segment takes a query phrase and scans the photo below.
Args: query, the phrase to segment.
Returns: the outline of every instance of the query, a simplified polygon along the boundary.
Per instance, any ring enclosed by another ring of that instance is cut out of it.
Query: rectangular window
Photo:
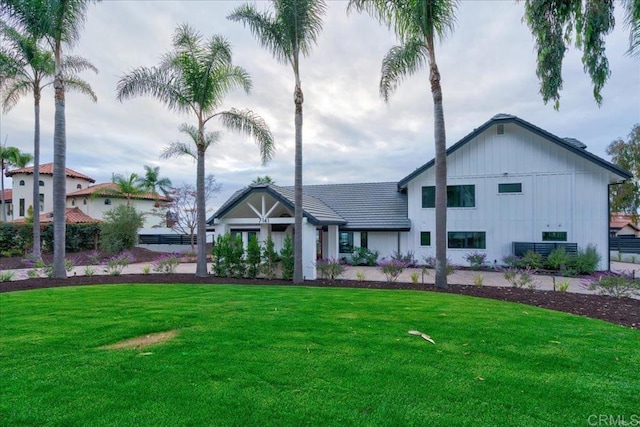
[[[451,186],[447,186],[447,207],[452,208],[456,208],[465,207],[463,208],[475,207],[475,185],[453,185]],[[422,187],[422,208],[435,208],[435,186],[428,186],[426,187]]]
[[[368,233],[366,232],[361,232],[361,240],[360,247],[364,248],[368,248]]]
[[[448,232],[448,248],[453,249],[486,249],[486,232]]]
[[[20,217],[24,217],[25,215],[25,199],[21,198],[20,200],[19,198],[19,215]]]
[[[353,232],[341,232],[339,236],[339,253],[347,254],[353,252]]]
[[[39,206],[40,212],[44,212],[44,194],[39,194]]]
[[[542,240],[545,241],[561,241],[566,242],[567,240],[567,232],[556,231],[554,232],[542,232]]]
[[[430,237],[430,232],[420,232],[420,245],[423,246],[431,246]]]
[[[501,193],[522,193],[522,183],[506,183],[502,184],[498,184],[498,192]]]

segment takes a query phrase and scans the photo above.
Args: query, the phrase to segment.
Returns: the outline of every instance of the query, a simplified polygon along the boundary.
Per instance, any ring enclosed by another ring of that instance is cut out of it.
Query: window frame
[[[431,232],[429,231],[421,231],[420,234],[420,246],[423,247],[430,247],[431,245]],[[423,238],[424,237],[426,237],[428,241],[427,242],[425,245]]]
[[[340,231],[338,238],[338,252],[341,254],[348,254],[353,253],[354,245],[354,233],[349,231]],[[346,236],[346,241],[343,241],[343,236]],[[348,249],[344,252],[343,249]],[[350,251],[349,249],[350,246]]]
[[[362,231],[360,234],[360,247],[363,248],[368,249],[368,232],[366,231]]]
[[[521,194],[523,193],[522,188],[522,182],[509,182],[507,183],[498,183],[498,194],[502,195],[505,194]],[[503,186],[515,186],[513,185],[518,185],[519,187],[519,191],[502,191],[501,188]]]
[[[447,249],[462,249],[466,250],[471,249],[482,250],[486,250],[486,231],[447,231]],[[463,242],[464,242],[462,246],[451,246],[452,238],[452,234],[463,234],[468,236],[463,238]],[[466,245],[470,238],[474,243],[477,238],[481,244],[478,245]]]
[[[447,185],[447,208],[468,209],[472,209],[477,207],[476,198],[475,184],[461,184],[457,185]],[[422,186],[421,201],[421,205],[423,209],[431,209],[435,208],[435,186]],[[458,205],[452,206],[451,204],[455,199],[459,202],[469,197],[468,194],[465,198],[464,193],[464,187],[472,189],[471,197],[472,205],[465,206],[463,205]]]
[[[542,241],[545,242],[567,242],[568,240],[568,232],[566,231],[542,231]],[[559,239],[550,238],[555,236],[554,235],[564,235]]]

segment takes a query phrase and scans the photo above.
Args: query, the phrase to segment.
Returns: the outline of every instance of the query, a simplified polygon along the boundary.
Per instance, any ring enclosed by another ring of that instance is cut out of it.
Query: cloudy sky
[[[142,173],[144,164],[156,166],[175,184],[195,183],[195,163],[189,159],[160,160],[161,149],[172,141],[185,140],[178,130],[179,125],[194,119],[172,112],[151,97],[142,97],[120,103],[114,98],[117,79],[135,67],[156,65],[161,55],[171,49],[171,37],[177,25],[187,22],[207,37],[220,33],[232,44],[235,63],[245,68],[253,78],[253,89],[249,95],[239,91],[227,96],[223,108],[251,108],[267,121],[275,137],[277,149],[274,160],[262,168],[257,147],[250,139],[227,131],[218,145],[209,150],[206,167],[224,187],[222,192],[211,204],[211,209],[221,205],[228,196],[258,176],[269,175],[280,185],[292,185],[294,169],[293,76],[290,67],[280,64],[254,40],[249,30],[225,17],[242,2],[230,1],[106,1],[90,7],[83,35],[72,53],[87,57],[100,71],[99,75],[85,74],[100,99],[96,104],[76,94],[67,95],[67,166],[105,183],[115,173]],[[625,56],[629,38],[618,10],[616,29],[606,40],[612,74],[603,92],[604,102],[600,108],[593,102],[591,81],[583,72],[579,51],[570,50],[565,59],[560,110],[544,104],[538,92],[533,39],[526,25],[522,23],[523,4],[510,1],[462,1],[455,32],[436,47],[442,79],[448,147],[499,112],[513,114],[559,136],[578,138],[595,154],[606,159],[605,147],[613,140],[626,137],[635,123],[640,122],[640,60]],[[312,55],[302,61],[301,74],[304,96],[304,184],[397,181],[434,157],[432,103],[426,70],[406,80],[386,105],[379,97],[378,87],[381,58],[396,41],[394,35],[367,15],[346,14],[346,1],[337,0],[329,2],[323,30]],[[25,98],[16,108],[2,116],[1,138],[24,151],[33,152],[33,99]],[[42,110],[42,163],[53,161],[53,92],[44,95]],[[215,130],[218,124],[211,121],[207,130]],[[258,2],[259,9],[267,6],[267,2]]]

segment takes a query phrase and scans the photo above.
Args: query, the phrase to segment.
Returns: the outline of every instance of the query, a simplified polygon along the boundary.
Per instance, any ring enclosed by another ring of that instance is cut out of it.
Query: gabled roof
[[[614,218],[614,220],[610,222],[610,228],[619,229],[621,229],[627,226],[628,226],[636,231],[640,231],[640,228],[630,221],[620,220],[615,220]]]
[[[398,192],[396,182],[378,183],[337,184],[321,185],[308,185],[303,187],[303,206],[304,214],[312,224],[328,225],[333,224],[340,225],[342,230],[410,230],[410,221],[408,217],[406,195]],[[236,206],[251,193],[267,192],[290,209],[294,210],[294,187],[280,187],[270,184],[246,187],[235,193],[207,222],[212,225],[213,220],[223,216]]]
[[[102,183],[93,185],[83,189],[67,194],[67,197],[92,196],[119,198],[125,198],[125,196],[119,193],[117,184],[113,183]],[[153,200],[166,201],[170,201],[170,199],[161,195],[155,195],[151,193],[144,193],[146,194],[132,195],[131,199]]]
[[[96,181],[94,179],[85,175],[68,168],[65,168],[67,177],[83,179],[93,184]],[[21,168],[8,171],[4,174],[8,177],[10,177],[16,174],[33,174],[34,170],[33,165],[29,167]],[[53,163],[47,163],[39,165],[39,174],[46,175],[53,175]]]
[[[633,176],[627,171],[587,151],[584,143],[572,138],[561,138],[546,131],[516,116],[505,114],[497,114],[488,121],[474,130],[452,146],[447,149],[446,154],[448,156],[456,151],[494,124],[499,124],[514,123],[581,157],[619,176],[624,179],[628,179]],[[398,182],[398,189],[403,190],[410,181],[434,165],[436,159],[433,159],[416,170]]]
[[[102,222],[87,215],[83,212],[77,207],[71,208],[66,208],[66,224],[89,223],[97,223]],[[39,217],[41,224],[52,223],[53,221],[53,212],[42,213]],[[13,222],[18,223],[24,223],[26,219],[21,218]]]
[[[5,189],[4,192],[4,198],[5,202],[11,202],[12,200],[12,189]]]

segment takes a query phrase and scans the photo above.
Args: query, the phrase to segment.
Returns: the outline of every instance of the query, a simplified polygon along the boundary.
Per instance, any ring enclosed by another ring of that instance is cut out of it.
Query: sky
[[[206,173],[213,173],[223,189],[208,205],[208,211],[219,207],[229,196],[259,176],[269,175],[279,185],[294,185],[294,77],[290,66],[279,63],[255,41],[249,29],[226,18],[241,1],[106,1],[90,6],[81,39],[71,52],[89,59],[99,70],[99,74],[85,73],[81,76],[91,84],[99,99],[95,104],[83,95],[67,93],[66,107],[67,166],[102,182],[110,181],[113,174],[144,173],[143,165],[159,166],[161,175],[170,178],[174,185],[195,184],[195,162],[189,158],[160,159],[162,148],[175,141],[189,142],[178,130],[182,123],[195,124],[192,117],[171,111],[153,97],[138,97],[121,103],[115,99],[117,81],[136,67],[157,65],[162,55],[171,49],[171,39],[177,25],[187,22],[206,38],[216,34],[226,37],[232,46],[234,63],[245,68],[252,77],[253,87],[249,95],[240,90],[227,95],[221,108],[250,109],[264,118],[274,135],[276,150],[273,160],[262,167],[258,148],[250,138],[222,129],[219,123],[210,121],[207,130],[223,130],[223,138],[207,152]],[[586,143],[589,151],[607,160],[606,146],[616,139],[626,138],[635,123],[640,122],[640,59],[627,56],[628,35],[618,6],[615,30],[605,39],[611,75],[602,93],[604,99],[601,108],[593,100],[591,79],[583,72],[580,52],[573,48],[566,53],[559,112],[542,102],[535,70],[535,45],[529,29],[522,21],[524,2],[464,0],[458,10],[455,31],[436,45],[436,55],[441,74],[448,148],[498,113],[513,114],[560,137],[572,137]],[[402,82],[387,104],[380,98],[378,88],[382,57],[397,41],[393,33],[366,14],[346,13],[346,0],[329,0],[322,32],[310,55],[302,59],[300,72],[304,95],[303,154],[304,184],[398,181],[434,157],[433,126],[433,106],[426,68]],[[11,111],[2,115],[0,134],[6,144],[33,153],[33,99],[27,96]],[[47,89],[41,105],[41,164],[53,161],[53,89]],[[261,11],[269,5],[264,1],[255,3]]]

